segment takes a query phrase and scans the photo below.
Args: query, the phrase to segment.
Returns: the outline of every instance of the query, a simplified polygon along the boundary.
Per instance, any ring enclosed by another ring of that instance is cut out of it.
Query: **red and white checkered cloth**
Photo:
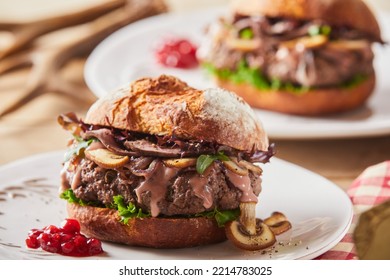
[[[315,259],[322,260],[328,259],[333,260],[346,260],[357,259],[357,257],[353,241],[353,232],[357,222],[361,213],[385,201],[390,199],[390,161],[385,161],[385,162],[369,167],[352,183],[347,192],[354,206],[354,215],[351,227],[342,240],[332,249],[318,257]]]

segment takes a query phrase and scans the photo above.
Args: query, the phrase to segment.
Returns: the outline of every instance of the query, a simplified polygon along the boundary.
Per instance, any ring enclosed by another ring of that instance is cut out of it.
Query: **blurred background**
[[[95,98],[85,85],[83,75],[83,68],[87,54],[69,61],[55,74],[63,80],[69,81],[78,89],[85,91],[86,98],[82,100],[71,98],[65,94],[56,94],[46,93],[39,96],[19,109],[0,119],[0,164],[4,164],[33,154],[64,149],[69,135],[57,125],[56,119],[59,114],[71,111],[83,116]],[[390,158],[390,136],[380,136],[367,138],[324,140],[286,140],[270,139],[277,144],[277,157],[293,162],[328,178],[344,189],[368,166]],[[106,0],[88,0],[80,1],[76,0],[60,1],[38,0],[0,0],[0,21],[22,22],[36,20],[50,16],[54,16],[88,7],[97,3],[110,2]],[[0,75],[0,107],[10,103],[17,97],[22,94],[30,73],[30,68],[25,68]],[[169,10],[177,13],[228,4],[229,0],[185,0],[166,0]],[[68,40],[75,38],[80,35],[71,29],[44,36],[35,43],[44,46],[55,47]],[[390,0],[367,0],[366,2],[376,11],[388,11],[390,16]],[[7,32],[0,32],[0,48],[8,43],[11,38]]]

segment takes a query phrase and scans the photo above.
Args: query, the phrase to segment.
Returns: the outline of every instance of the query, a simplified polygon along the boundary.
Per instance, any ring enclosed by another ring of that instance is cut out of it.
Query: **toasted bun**
[[[68,216],[78,220],[81,226],[81,231],[88,236],[100,239],[101,240],[130,245],[157,248],[180,248],[191,247],[221,242],[227,239],[224,228],[219,228],[215,220],[203,217],[191,218],[140,218],[130,219],[128,225],[122,224],[116,210],[107,208],[100,208],[88,206],[82,206],[72,203],[67,203]]]
[[[378,23],[373,13],[362,0],[298,0],[294,1],[286,0],[233,0],[231,7],[233,11],[243,15],[262,15],[272,17],[286,17],[304,20],[321,19],[333,25],[340,26],[347,26],[364,32],[371,35],[376,41],[382,41]]]
[[[190,87],[185,83],[174,77],[163,75],[155,79],[149,78],[139,79],[130,85],[105,96],[96,102],[87,113],[85,123],[106,126],[132,131],[156,135],[174,135],[183,139],[213,141],[239,150],[249,151],[247,150],[268,150],[268,139],[261,124],[250,107],[241,98],[230,92],[220,89],[214,89],[198,90]]]
[[[289,114],[304,115],[310,116],[342,112],[356,108],[362,105],[372,93],[375,86],[375,74],[374,74],[358,85],[351,88],[344,88],[340,87],[336,88],[313,89],[301,94],[295,94],[290,92],[278,91],[261,91],[248,84],[237,84],[230,81],[217,79],[217,84],[222,87],[235,92],[248,102],[251,106],[263,109],[281,112]]]

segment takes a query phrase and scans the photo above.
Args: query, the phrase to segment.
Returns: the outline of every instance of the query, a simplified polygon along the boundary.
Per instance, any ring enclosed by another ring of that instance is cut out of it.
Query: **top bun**
[[[297,0],[293,1],[289,0],[233,0],[231,9],[238,14],[251,16],[262,15],[270,17],[287,17],[302,20],[306,20],[321,19],[332,25],[339,26],[347,26],[366,33],[372,36],[375,41],[382,41],[381,38],[380,28],[374,14],[362,0]]]
[[[154,79],[150,78],[144,78],[137,80],[131,84],[101,98],[92,105],[86,115],[85,123],[106,126],[131,131],[163,136],[168,135],[174,135],[182,139],[214,142],[244,151],[259,150],[268,150],[268,139],[261,124],[250,107],[243,99],[228,91],[220,89],[212,89],[198,90],[188,86],[185,82],[171,76],[162,75]]]

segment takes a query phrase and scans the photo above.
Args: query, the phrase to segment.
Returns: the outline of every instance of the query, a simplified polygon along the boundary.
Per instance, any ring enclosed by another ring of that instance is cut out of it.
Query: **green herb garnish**
[[[227,222],[235,220],[239,217],[240,213],[240,211],[239,209],[227,210],[221,210],[215,209],[212,211],[205,212],[195,215],[199,217],[199,216],[211,218],[214,217],[219,227],[223,227]]]
[[[242,30],[241,30],[239,34],[239,36],[241,39],[245,39],[249,40],[254,38],[254,34],[251,28],[246,28]]]
[[[87,140],[83,140],[82,138],[75,136],[75,138],[77,142],[77,144],[74,144],[69,148],[65,154],[64,159],[64,161],[68,161],[73,155],[84,157],[84,150],[95,140],[91,139]]]
[[[119,195],[113,197],[113,208],[117,209],[121,218],[121,222],[125,224],[127,224],[130,219],[135,218],[139,218],[150,217],[150,214],[144,213],[143,212],[141,208],[136,207],[133,203],[125,204],[123,196]]]
[[[317,25],[313,25],[309,27],[308,32],[309,35],[312,36],[322,35],[329,36],[332,30],[330,26],[328,25],[323,25],[321,26]]]
[[[196,164],[196,169],[199,174],[203,174],[206,169],[216,160],[224,161],[228,161],[230,160],[228,156],[225,155],[221,152],[219,152],[215,155],[202,155],[198,157]]]

